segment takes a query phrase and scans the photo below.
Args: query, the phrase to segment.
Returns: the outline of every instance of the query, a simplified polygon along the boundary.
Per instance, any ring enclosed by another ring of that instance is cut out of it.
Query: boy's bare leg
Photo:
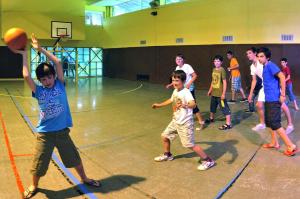
[[[203,125],[204,122],[202,117],[200,113],[201,112],[199,112],[195,113],[195,114],[200,125]]]
[[[290,112],[288,107],[284,102],[281,107],[285,114],[287,119],[288,125],[288,126],[293,125],[293,124]]]
[[[194,151],[197,155],[203,159],[206,159],[208,157],[201,147],[197,145],[193,146],[195,147],[190,147],[190,149]]]
[[[162,137],[163,146],[164,150],[165,153],[169,153],[170,151],[170,140],[168,138]]]
[[[286,134],[284,128],[280,127],[282,128],[277,129],[276,131],[282,139],[285,144],[286,145],[288,149],[294,149],[295,145],[294,145]]]
[[[297,110],[298,112],[299,108],[297,104],[297,101],[295,100],[293,101],[295,110]]]
[[[242,88],[240,88],[240,92],[241,94],[243,99],[247,98],[246,97],[244,92]]]
[[[232,95],[231,100],[235,100],[235,92],[236,91],[232,90]]]
[[[271,140],[270,145],[273,146],[279,146],[278,139],[275,131],[274,131],[270,129],[271,136]]]
[[[231,125],[231,116],[230,115],[226,115],[226,123],[227,125]]]
[[[256,107],[257,107],[257,111],[259,116],[260,124],[265,124],[264,113],[264,109],[263,102],[257,102]]]

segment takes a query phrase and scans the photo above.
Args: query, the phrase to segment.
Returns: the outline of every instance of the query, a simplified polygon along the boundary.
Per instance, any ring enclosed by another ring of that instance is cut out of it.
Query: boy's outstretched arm
[[[170,99],[167,100],[161,103],[154,103],[152,106],[152,108],[155,108],[153,109],[158,108],[171,104],[172,102],[172,100]]]
[[[24,79],[32,91],[33,92],[35,93],[36,89],[36,85],[32,78],[31,79],[31,75],[28,67],[28,54],[27,49],[23,50],[11,50],[15,53],[21,54],[22,56],[22,61],[23,59],[22,64],[23,64],[22,73]]]
[[[33,33],[31,36],[32,41],[32,45],[37,51],[42,53],[50,60],[54,63],[56,70],[58,80],[60,80],[63,84],[64,82],[64,78],[62,65],[60,61],[56,56],[49,52],[45,49],[40,46],[37,39]]]

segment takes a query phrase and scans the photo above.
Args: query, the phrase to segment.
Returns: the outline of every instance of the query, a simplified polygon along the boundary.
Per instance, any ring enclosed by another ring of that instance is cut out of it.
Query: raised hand
[[[41,48],[37,39],[34,34],[33,32],[31,36],[32,43],[31,43],[33,47],[34,48],[39,51],[40,51]]]

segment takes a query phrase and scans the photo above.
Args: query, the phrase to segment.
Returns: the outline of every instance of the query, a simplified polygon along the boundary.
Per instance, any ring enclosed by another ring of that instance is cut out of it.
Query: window
[[[57,47],[55,54],[63,63],[65,58],[67,61],[67,68],[64,68],[64,74],[66,78],[75,78],[76,74],[76,53],[78,58],[78,77],[89,77],[102,76],[102,48],[83,48],[61,47]],[[35,70],[39,63],[47,61],[47,59],[43,53],[40,57],[34,48],[31,48],[31,76],[36,79]],[[53,53],[53,47],[44,47],[44,48]]]
[[[185,0],[166,0],[166,4],[176,3],[184,1]]]
[[[123,14],[132,12],[144,9],[150,8],[150,7],[149,3],[153,0],[129,0],[129,1],[118,4],[114,6],[113,7],[113,16],[117,16]]]
[[[85,11],[85,24],[88,25],[93,25],[97,26],[98,25],[102,25],[103,17],[103,12],[89,11]]]

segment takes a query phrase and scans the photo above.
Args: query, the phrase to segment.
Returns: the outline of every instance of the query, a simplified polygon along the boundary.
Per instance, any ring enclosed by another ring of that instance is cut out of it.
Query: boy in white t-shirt
[[[262,130],[266,128],[265,121],[264,112],[264,108],[265,96],[263,86],[257,88],[257,81],[259,77],[262,81],[263,79],[263,65],[258,61],[257,56],[257,49],[253,47],[249,49],[248,49],[246,53],[248,58],[252,63],[250,67],[251,70],[252,80],[250,92],[248,97],[249,107],[250,109],[251,103],[253,103],[255,97],[258,95],[258,97],[256,105],[260,123],[253,127],[252,130],[257,131]],[[292,120],[289,109],[285,103],[283,103],[281,107],[286,116],[288,124],[286,128],[286,132],[287,134],[291,133],[294,129],[294,124],[293,126]]]
[[[197,74],[196,73],[191,65],[185,63],[185,59],[183,55],[181,54],[177,54],[175,60],[175,61],[177,65],[175,70],[181,70],[185,72],[186,74],[186,80],[184,84],[184,87],[190,90],[191,93],[196,103],[195,91],[195,87],[194,83],[197,78]],[[200,130],[203,128],[204,122],[199,109],[197,105],[196,105],[193,110],[193,112],[195,115],[199,123],[200,127],[201,128],[196,128],[196,130]],[[166,88],[168,88],[172,87],[172,83],[171,83],[167,85]]]
[[[191,93],[188,89],[184,87],[184,83],[186,79],[186,73],[182,70],[175,70],[172,75],[172,83],[175,88],[171,97],[171,98],[161,103],[154,103],[151,108],[159,108],[173,103],[173,119],[161,135],[164,149],[164,154],[153,159],[158,162],[170,160],[174,159],[170,151],[170,141],[174,139],[177,133],[179,135],[181,142],[183,146],[192,150],[202,159],[201,163],[198,167],[198,170],[206,170],[210,168],[215,165],[215,162],[209,157],[205,154],[202,148],[194,143],[194,128],[193,113],[193,109],[196,105],[195,101]]]

